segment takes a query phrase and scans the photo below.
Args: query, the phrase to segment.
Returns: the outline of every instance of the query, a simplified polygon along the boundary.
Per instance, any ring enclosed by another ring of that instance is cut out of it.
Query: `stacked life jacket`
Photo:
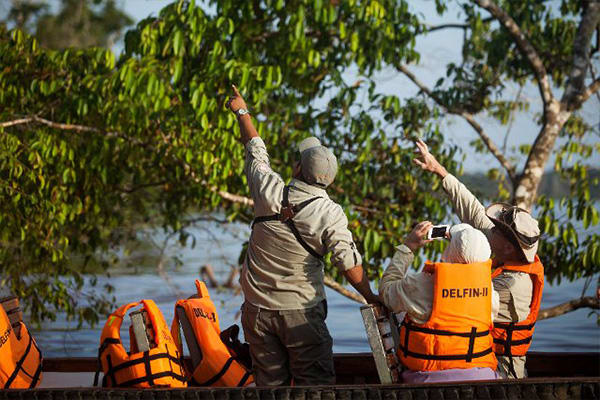
[[[493,279],[505,271],[514,271],[525,272],[531,277],[533,285],[532,300],[530,306],[530,312],[526,319],[518,323],[512,322],[494,322],[494,327],[492,333],[494,344],[494,351],[497,356],[504,356],[509,357],[510,361],[509,367],[512,374],[516,377],[512,356],[525,356],[530,347],[541,302],[544,284],[544,268],[537,255],[533,263],[522,265],[513,266],[509,265],[503,265],[497,268],[492,275]]]
[[[42,355],[35,341],[23,323],[19,320],[20,328],[20,336],[17,335],[3,307],[0,307],[0,388],[7,389],[28,389],[37,387],[41,381],[42,373]]]
[[[201,359],[199,364],[193,367],[193,371],[187,371],[191,384],[198,386],[229,387],[242,387],[253,383],[253,378],[250,369],[242,363],[238,355],[226,345],[222,339],[217,312],[214,304],[211,300],[206,285],[202,282],[196,279],[197,296],[186,300],[178,300],[175,306],[175,314],[171,329],[172,335],[180,352],[182,352],[182,343],[179,323],[178,308],[182,308],[191,326],[199,349],[201,353]]]
[[[434,292],[431,316],[425,324],[414,324],[407,315],[401,324],[398,357],[402,364],[414,371],[437,371],[451,369],[466,369],[478,367],[486,367],[496,370],[497,362],[492,350],[493,341],[490,332],[492,325],[491,313],[492,299],[491,274],[491,260],[484,262],[468,264],[427,263],[424,271],[433,274],[434,284]]]
[[[182,366],[181,353],[177,348],[172,337],[169,329],[160,310],[152,300],[140,300],[142,301],[128,304],[122,306],[110,315],[102,331],[98,358],[104,375],[102,382],[102,387],[134,387],[139,388],[158,387],[170,387],[174,388],[187,386]],[[141,352],[136,352],[132,343],[132,353],[127,352],[122,343],[120,330],[126,311],[141,304],[150,319],[155,336],[156,346],[147,351]],[[94,385],[97,386],[97,373]]]

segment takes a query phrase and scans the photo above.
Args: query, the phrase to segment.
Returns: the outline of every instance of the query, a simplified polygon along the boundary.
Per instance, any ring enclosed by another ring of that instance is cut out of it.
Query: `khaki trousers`
[[[242,314],[241,318],[245,339],[249,343],[253,366],[254,378],[257,386],[293,385],[329,385],[335,383],[335,375],[333,363],[332,340],[325,323],[327,312],[327,306],[325,300],[313,308],[296,310],[273,310],[261,309],[246,302],[242,306]]]

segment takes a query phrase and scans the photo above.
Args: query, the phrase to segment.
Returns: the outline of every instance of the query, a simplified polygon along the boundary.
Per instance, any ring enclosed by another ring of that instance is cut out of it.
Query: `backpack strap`
[[[267,216],[256,217],[253,221],[252,225],[252,229],[256,223],[271,221],[279,221],[287,225],[300,245],[310,254],[318,259],[322,259],[324,257],[313,249],[303,238],[296,226],[293,220],[294,216],[308,205],[321,197],[314,197],[306,200],[297,205],[291,205],[289,202],[289,196],[290,186],[286,185],[283,190],[282,207],[280,213]]]

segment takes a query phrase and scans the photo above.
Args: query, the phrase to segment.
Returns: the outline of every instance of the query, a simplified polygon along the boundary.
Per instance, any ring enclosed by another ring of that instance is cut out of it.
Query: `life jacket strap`
[[[247,371],[244,375],[240,381],[237,385],[237,387],[243,387],[249,378],[251,377],[252,373],[251,371]]]
[[[165,358],[169,360],[169,365],[173,363],[181,367],[180,361],[179,357],[172,357],[168,352],[163,352],[151,355],[146,350],[141,358],[124,362],[113,367],[110,355],[107,355],[106,359],[108,366],[108,368],[103,378],[102,386],[106,388],[109,377],[114,387],[129,387],[141,383],[148,382],[150,386],[154,385],[154,380],[164,377],[171,377],[180,381],[185,382],[186,380],[184,376],[174,372],[172,366],[170,367],[170,371],[165,371],[154,373],[152,373],[150,362],[154,360]],[[144,364],[145,368],[145,376],[122,382],[117,382],[115,374],[121,370],[138,364]]]
[[[285,186],[283,190],[282,209],[280,213],[267,216],[256,217],[252,223],[252,230],[256,223],[271,221],[279,221],[287,225],[300,245],[310,254],[316,258],[321,259],[324,257],[316,251],[305,241],[294,223],[293,218],[295,215],[312,202],[323,197],[314,197],[306,200],[295,206],[290,205],[289,200],[289,194],[290,186]]]
[[[503,346],[504,352],[495,354],[509,358],[509,371],[516,379],[517,375],[514,367],[514,363],[512,351],[512,347],[530,343],[532,340],[532,334],[520,340],[512,340],[513,331],[531,330],[535,326],[535,322],[527,325],[518,325],[513,322],[508,323],[494,322],[494,328],[504,330],[506,331],[506,339],[494,338],[493,340],[495,344],[499,344]]]
[[[403,352],[404,357],[411,357],[421,359],[439,361],[445,361],[464,360],[471,363],[473,359],[483,357],[493,352],[492,347],[480,352],[474,352],[475,339],[479,337],[484,337],[489,335],[489,330],[477,332],[475,327],[472,328],[470,332],[456,332],[420,327],[412,324],[403,320],[401,325],[404,327],[405,334],[404,339],[404,343],[399,345],[399,349]],[[417,353],[409,350],[409,337],[411,331],[428,334],[446,336],[455,336],[469,338],[469,344],[467,354],[449,355],[436,355]]]
[[[93,387],[98,387],[99,375],[102,370],[101,357],[103,353],[110,344],[121,344],[120,339],[116,338],[106,338],[101,344],[98,351],[98,355],[97,359],[98,361],[96,371],[94,377]],[[105,381],[105,377],[103,377],[102,385],[104,386]],[[106,357],[109,358],[110,356]]]
[[[4,389],[8,389],[13,382],[16,378],[21,370],[25,372],[22,368],[24,362],[28,355],[31,350],[33,344],[37,350],[37,346],[33,340],[33,337],[28,332],[29,340],[26,349],[21,358],[18,360],[12,373],[8,379],[5,384]],[[39,348],[38,351],[39,353]]]
[[[212,385],[220,379],[229,369],[235,359],[234,357],[230,357],[226,362],[219,372],[216,374],[211,378],[206,381],[201,383],[192,378],[192,383],[197,386],[210,386]]]

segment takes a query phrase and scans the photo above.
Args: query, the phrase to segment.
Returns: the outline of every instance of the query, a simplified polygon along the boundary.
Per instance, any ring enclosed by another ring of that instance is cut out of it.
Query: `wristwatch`
[[[237,117],[239,117],[243,115],[249,114],[249,111],[247,109],[241,108],[234,112],[235,113]]]

